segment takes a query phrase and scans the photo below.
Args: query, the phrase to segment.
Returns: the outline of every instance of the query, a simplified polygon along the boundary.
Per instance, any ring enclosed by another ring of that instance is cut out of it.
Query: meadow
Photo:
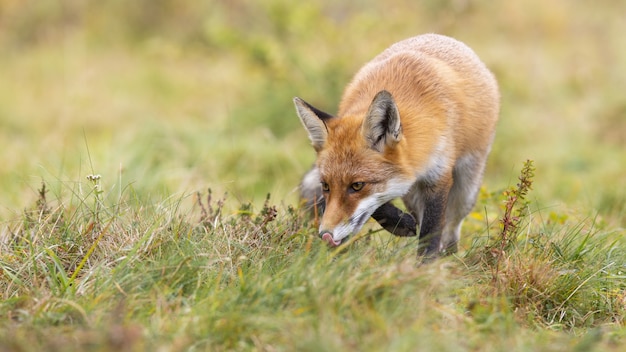
[[[285,0],[181,1],[0,1],[0,351],[541,351],[622,351],[626,346],[626,103],[625,1],[411,1],[405,0],[340,2],[328,0],[298,3]],[[459,253],[427,265],[416,265],[416,239],[394,238],[372,222],[346,249],[330,250],[316,236],[315,222],[299,204],[297,185],[316,157],[291,103],[295,95],[326,111],[335,112],[342,90],[359,67],[393,42],[428,31],[446,34],[469,44],[497,76],[502,96],[501,117],[478,203],[464,224]]]

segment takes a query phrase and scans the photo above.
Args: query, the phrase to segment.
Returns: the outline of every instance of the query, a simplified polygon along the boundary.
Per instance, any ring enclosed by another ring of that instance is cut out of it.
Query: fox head
[[[376,95],[366,111],[360,114],[335,117],[317,109],[299,98],[294,98],[297,113],[308,134],[312,144],[317,153],[317,166],[319,170],[321,187],[326,203],[326,207],[320,224],[319,235],[332,246],[337,246],[346,240],[350,235],[358,232],[376,209],[385,203],[406,193],[412,183],[410,175],[404,175],[398,162],[398,147],[402,142],[402,127],[398,109],[391,94],[383,89]]]

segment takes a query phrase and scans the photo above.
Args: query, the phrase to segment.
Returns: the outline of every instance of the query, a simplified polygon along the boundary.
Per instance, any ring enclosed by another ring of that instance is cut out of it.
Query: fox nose
[[[331,247],[335,247],[340,245],[342,243],[339,241],[335,241],[331,233],[327,231],[325,231],[320,234],[320,235],[323,241],[327,242]]]

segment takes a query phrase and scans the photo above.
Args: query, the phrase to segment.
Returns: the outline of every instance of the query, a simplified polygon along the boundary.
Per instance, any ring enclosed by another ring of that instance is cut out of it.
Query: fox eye
[[[325,182],[321,182],[322,190],[324,192],[329,192],[330,188],[329,184]]]
[[[354,182],[356,183],[352,183],[350,187],[352,191],[358,192],[358,191],[362,190],[365,184],[364,182]]]

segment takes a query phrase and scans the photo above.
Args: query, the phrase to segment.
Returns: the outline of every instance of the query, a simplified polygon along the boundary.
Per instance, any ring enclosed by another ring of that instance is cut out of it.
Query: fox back
[[[455,251],[459,239],[461,222],[473,207],[494,136],[499,112],[499,94],[495,78],[470,48],[455,39],[435,34],[427,34],[405,40],[391,46],[360,69],[345,90],[336,116],[325,113],[298,98],[294,99],[297,112],[317,153],[314,175],[319,175],[317,188],[324,195],[325,209],[320,226],[320,236],[332,246],[338,245],[357,232],[376,210],[396,198],[402,198],[408,210],[419,223],[420,255],[434,256]]]

